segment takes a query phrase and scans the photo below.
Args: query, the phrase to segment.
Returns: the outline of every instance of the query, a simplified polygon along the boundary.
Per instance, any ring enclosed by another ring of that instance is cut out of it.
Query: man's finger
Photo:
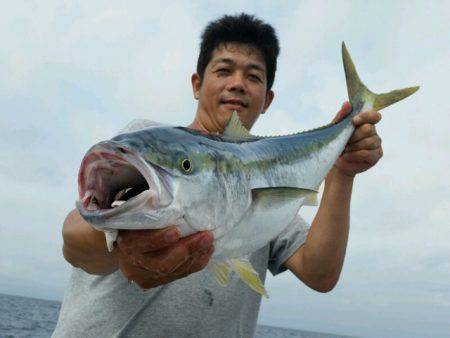
[[[199,233],[183,238],[174,245],[162,250],[141,255],[138,263],[142,268],[150,270],[160,274],[161,276],[169,274],[193,257],[197,253],[204,253],[212,246],[213,238],[211,234],[207,232]]]
[[[381,157],[381,150],[376,149],[378,150],[360,150],[343,154],[344,159],[349,162],[356,163],[363,163],[361,162],[367,163],[371,165],[374,165]]]
[[[180,235],[175,226],[170,226],[162,229],[152,230],[122,230],[119,232],[118,243],[119,249],[128,254],[136,254],[159,250],[175,243],[179,240]]]
[[[190,259],[182,265],[173,271],[173,275],[179,278],[201,270],[207,265],[211,256],[214,251],[214,247],[212,246],[205,252],[197,253]]]
[[[367,138],[376,135],[376,129],[374,125],[372,124],[367,123],[359,126],[356,128],[353,134],[349,140],[348,143],[355,143],[365,138]]]
[[[135,282],[151,279],[157,279],[158,277],[157,275],[144,269],[140,268],[140,267],[130,263],[127,259],[119,259],[119,267],[123,275],[130,281],[137,281]]]
[[[373,124],[374,124],[378,123],[381,119],[382,118],[381,114],[377,111],[367,111],[365,112],[359,113],[358,115],[353,118],[353,123],[355,126],[359,126],[366,123]]]
[[[209,261],[214,250],[214,247],[210,247],[210,249],[203,253],[197,255],[191,259],[190,259],[168,276],[164,276],[158,281],[164,284],[170,282],[176,279],[182,278],[199,271],[205,268]]]
[[[345,154],[346,153],[354,151],[366,149],[369,150],[373,150],[379,148],[381,145],[381,139],[378,135],[375,135],[368,137],[361,140],[357,142],[348,144],[344,150]]]
[[[336,123],[340,121],[351,112],[351,104],[347,101],[345,101],[341,107],[341,108],[337,113],[333,120],[332,119],[332,123]]]
[[[211,246],[209,250],[206,252],[202,254],[195,258],[191,267],[189,271],[189,274],[200,271],[200,270],[204,269],[209,262],[210,259],[214,251],[214,246]]]
[[[212,246],[208,251],[202,254],[197,254],[197,256],[190,259],[185,262],[171,273],[169,275],[159,276],[156,278],[150,277],[140,279],[136,281],[139,286],[144,290],[164,284],[171,282],[178,279],[183,278],[191,274],[199,271],[205,268],[209,261],[214,249]]]

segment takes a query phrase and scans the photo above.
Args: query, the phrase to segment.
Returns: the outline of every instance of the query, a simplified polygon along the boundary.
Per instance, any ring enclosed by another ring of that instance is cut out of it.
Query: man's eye
[[[252,74],[250,74],[249,77],[252,81],[256,81],[260,82],[261,80],[259,76]]]
[[[230,72],[230,70],[225,68],[221,68],[216,71],[216,72],[220,74],[229,74]]]

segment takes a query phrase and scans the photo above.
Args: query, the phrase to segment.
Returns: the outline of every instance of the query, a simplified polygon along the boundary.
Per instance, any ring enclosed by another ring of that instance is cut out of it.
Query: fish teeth
[[[127,188],[125,189],[124,189],[118,192],[115,197],[114,200],[115,201],[121,200],[119,199],[126,194],[131,188]]]
[[[98,209],[100,209],[98,203],[97,199],[94,195],[89,202],[89,203],[86,209],[90,211],[100,210]]]
[[[112,208],[119,206],[126,202],[126,201],[121,200],[118,200],[114,201],[111,205]]]
[[[94,191],[93,190],[90,190],[86,191],[82,199],[82,203],[85,203],[87,199],[89,199],[94,193]]]

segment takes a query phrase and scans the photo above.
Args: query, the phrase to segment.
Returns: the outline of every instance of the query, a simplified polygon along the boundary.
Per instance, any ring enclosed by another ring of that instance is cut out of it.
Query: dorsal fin
[[[257,137],[249,133],[249,132],[242,124],[240,120],[236,111],[233,111],[232,115],[226,127],[225,128],[223,135],[224,137],[236,140],[257,138]]]

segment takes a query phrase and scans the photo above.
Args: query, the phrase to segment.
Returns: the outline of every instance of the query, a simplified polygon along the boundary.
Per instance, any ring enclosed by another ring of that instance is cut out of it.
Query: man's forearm
[[[67,216],[63,226],[63,241],[64,239],[63,252],[64,256],[67,261],[74,266],[81,268],[91,274],[106,275],[111,273],[118,269],[118,262],[115,254],[108,252],[105,239],[104,233],[96,230],[89,225],[80,215],[77,210],[73,210]]]
[[[325,181],[325,187],[319,209],[314,219],[305,244],[302,250],[302,262],[304,274],[312,279],[316,279],[315,285],[319,284],[319,288],[325,290],[331,290],[337,282],[343,265],[349,232],[350,204],[353,182],[353,177],[342,174],[334,167],[328,175]]]

